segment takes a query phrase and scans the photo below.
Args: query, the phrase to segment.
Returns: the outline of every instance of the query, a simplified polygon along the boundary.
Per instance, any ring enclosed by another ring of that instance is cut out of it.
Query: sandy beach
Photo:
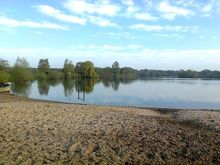
[[[165,110],[167,111],[141,108],[127,107],[101,106],[86,105],[68,104],[35,100],[22,98],[10,95],[7,93],[0,93],[0,165],[7,164],[82,164],[220,164],[220,111],[196,110]]]

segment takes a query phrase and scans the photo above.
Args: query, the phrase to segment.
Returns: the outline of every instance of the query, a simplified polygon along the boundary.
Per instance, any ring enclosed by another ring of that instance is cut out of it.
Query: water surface
[[[19,96],[24,96],[30,98],[58,101],[72,103],[76,103],[106,105],[135,106],[147,107],[170,108],[203,109],[220,109],[220,81],[218,80],[185,79],[160,79],[138,80],[106,80],[84,79],[86,80],[52,81],[38,81],[28,82],[24,84],[19,84],[11,83],[11,89],[12,93]]]

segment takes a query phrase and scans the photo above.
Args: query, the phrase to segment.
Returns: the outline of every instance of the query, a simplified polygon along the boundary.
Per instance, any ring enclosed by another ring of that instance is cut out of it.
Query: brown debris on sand
[[[0,164],[42,164],[46,163],[53,164],[220,164],[220,140],[219,119],[220,111],[185,111],[169,112],[164,114],[154,110],[125,107],[99,106],[67,104],[32,100],[20,98],[6,94],[0,94]]]

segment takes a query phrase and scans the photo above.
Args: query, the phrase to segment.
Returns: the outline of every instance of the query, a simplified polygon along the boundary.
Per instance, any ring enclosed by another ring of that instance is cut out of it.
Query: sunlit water
[[[103,105],[137,106],[144,107],[170,108],[201,109],[220,109],[220,81],[216,80],[185,79],[154,79],[146,80],[124,81],[117,81],[99,80],[97,81],[92,79],[78,82],[77,80],[65,81],[39,81],[29,82],[21,85],[12,83],[11,88],[12,93],[19,96],[24,96],[30,98],[65,102],[72,103],[79,103]]]

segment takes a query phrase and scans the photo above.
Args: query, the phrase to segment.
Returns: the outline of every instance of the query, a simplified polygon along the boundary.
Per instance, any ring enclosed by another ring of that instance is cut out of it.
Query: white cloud
[[[154,16],[153,17],[151,13],[147,12],[145,11],[147,10],[142,10],[141,7],[137,6],[134,2],[133,0],[122,0],[122,2],[126,7],[125,13],[122,14],[122,16],[124,16],[128,18],[134,18],[139,20],[150,21],[154,21],[158,19],[158,18]],[[145,2],[148,4],[149,4],[149,2]]]
[[[132,44],[124,46],[118,45],[103,45],[99,46],[95,45],[91,44],[93,45],[82,45],[74,46],[73,49],[78,50],[96,50],[97,52],[108,51],[106,50],[111,51],[118,51],[133,50],[137,50],[142,48],[144,46],[136,44]]]
[[[105,50],[118,51],[122,50],[125,48],[123,46],[111,45],[104,45],[100,47],[100,49]]]
[[[208,17],[214,14],[218,14],[219,16],[220,12],[220,1],[218,0],[210,0],[209,2],[202,5],[200,5],[200,9],[201,9],[203,15],[202,16]]]
[[[207,4],[201,9],[206,13],[207,13],[211,11],[213,6],[212,5],[211,3]]]
[[[184,36],[177,33],[170,33],[172,34],[166,33],[155,33],[152,35],[156,37],[167,38],[175,38],[180,39],[184,38]]]
[[[196,32],[198,28],[197,26],[167,26],[169,25],[165,26],[157,25],[151,25],[139,24],[135,24],[129,27],[132,29],[140,30],[151,31],[155,31],[159,32],[164,31],[175,32],[179,33],[177,32]]]
[[[57,19],[63,21],[73,23],[84,25],[86,24],[86,19],[70,15],[68,15],[63,13],[59,10],[47,5],[39,5],[35,7],[42,13],[49,16]]]
[[[134,14],[134,16],[137,20],[138,19],[146,21],[154,21],[158,19],[158,18],[151,15],[151,14],[144,12],[146,13],[138,13]]]
[[[134,4],[133,0],[122,0],[122,3],[128,6],[133,6]]]
[[[159,25],[148,25],[140,24],[136,24],[129,27],[132,29],[142,30],[149,31],[162,31],[163,29],[163,27]]]
[[[187,9],[174,6],[171,5],[167,2],[169,1],[164,1],[160,3],[158,7],[158,11],[162,13],[162,17],[169,20],[173,20],[176,16],[180,15],[181,16],[189,16],[194,14],[193,12]]]
[[[114,23],[107,19],[100,17],[93,16],[89,16],[88,18],[90,22],[96,25],[103,27],[112,27],[121,28],[118,24]]]
[[[20,21],[13,19],[8,18],[4,16],[0,16],[0,25],[10,27],[12,28],[21,27],[38,28],[52,29],[63,30],[69,30],[66,27],[56,24],[48,22],[42,22],[26,21]]]
[[[39,5],[35,7],[42,13],[55,18],[62,21],[84,25],[89,21],[91,23],[97,25],[101,27],[113,27],[120,28],[120,26],[115,23],[114,23],[108,19],[98,16],[87,15],[83,15],[83,18],[78,17],[70,15],[64,14],[63,12],[52,7],[47,5]]]
[[[122,3],[127,6],[126,13],[125,15],[128,16],[130,16],[134,13],[138,12],[140,9],[136,6],[135,5],[134,1],[132,0],[122,0]]]
[[[128,32],[99,32],[91,36],[98,37],[102,37],[103,38],[104,37],[116,39],[123,39],[121,38],[130,39],[135,39],[135,37]]]
[[[130,44],[130,46],[129,44],[127,48],[130,49],[135,50],[143,48],[143,46],[142,45],[134,44]]]
[[[112,4],[110,4],[108,0],[98,1],[97,1],[94,3],[90,3],[85,0],[68,0],[64,5],[66,8],[75,13],[82,14],[97,14],[109,16],[114,16],[120,11],[120,7],[116,5]]]
[[[174,2],[178,3],[176,4],[186,7],[194,6],[195,4],[195,0],[179,0]]]

